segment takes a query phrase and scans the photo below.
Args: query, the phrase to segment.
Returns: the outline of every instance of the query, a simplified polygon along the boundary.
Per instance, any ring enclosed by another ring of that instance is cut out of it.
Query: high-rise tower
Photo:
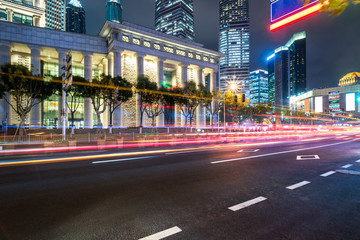
[[[240,86],[240,91],[244,93],[249,97],[249,81],[250,59],[249,23],[249,4],[248,0],[220,0],[220,39],[219,48],[220,52],[226,55],[225,57],[220,60],[220,79],[221,89],[225,90],[228,88],[229,82],[237,82]]]
[[[65,1],[63,0],[46,0],[45,3],[45,27],[48,28],[58,30],[65,31]]]
[[[174,35],[181,38],[189,40],[194,40],[195,37],[194,28],[193,0],[155,0],[155,29],[170,35]]]
[[[85,16],[85,11],[84,9],[78,0],[72,0],[67,4],[66,9],[66,31],[85,34],[86,33]]]
[[[106,5],[106,20],[121,23],[122,21],[122,4],[121,0],[107,0]]]

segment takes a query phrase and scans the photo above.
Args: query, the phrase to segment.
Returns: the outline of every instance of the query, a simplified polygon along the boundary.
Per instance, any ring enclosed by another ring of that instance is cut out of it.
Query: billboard
[[[310,0],[308,5],[304,5],[304,2],[297,0],[270,0],[270,11],[271,21],[270,30],[272,31],[291,23],[303,18],[311,14],[319,11],[323,5],[319,0]]]
[[[346,95],[346,111],[353,111],[357,110],[355,108],[355,93],[349,93],[347,94]]]
[[[323,112],[323,97],[321,96],[319,97],[315,97],[315,111],[316,113],[320,113]]]

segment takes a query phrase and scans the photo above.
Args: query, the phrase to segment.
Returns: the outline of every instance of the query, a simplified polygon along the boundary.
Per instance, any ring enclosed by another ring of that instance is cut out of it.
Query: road
[[[296,142],[246,145],[237,143],[214,145],[193,145],[185,147],[169,147],[131,150],[120,154],[116,150],[75,153],[42,154],[23,156],[3,156],[0,160],[0,164],[11,161],[45,159],[63,159],[52,163],[42,164],[35,163],[28,165],[0,166],[0,239],[14,240],[85,239],[162,239],[230,239],[262,239],[266,240],[279,239],[309,240],[316,239],[333,239],[360,240],[360,234],[360,176],[340,173],[345,170],[360,170],[360,138],[355,135],[347,136]],[[77,156],[85,156],[82,158],[72,158]]]

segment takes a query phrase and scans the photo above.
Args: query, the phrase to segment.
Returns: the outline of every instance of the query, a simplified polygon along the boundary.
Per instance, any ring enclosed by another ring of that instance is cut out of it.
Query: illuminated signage
[[[318,12],[322,8],[323,4],[327,4],[329,2],[321,3],[320,4],[319,0],[310,0],[308,5],[304,5],[304,2],[296,0],[270,0],[271,21],[270,30],[272,31],[291,23],[306,17],[314,13]]]
[[[321,96],[319,97],[315,97],[315,111],[316,113],[320,113],[323,112],[323,97]]]
[[[346,111],[355,111],[355,93],[348,93],[350,94],[346,94]]]

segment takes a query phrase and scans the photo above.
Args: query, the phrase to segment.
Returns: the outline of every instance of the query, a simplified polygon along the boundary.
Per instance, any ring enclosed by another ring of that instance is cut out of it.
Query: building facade
[[[18,23],[28,25],[30,26],[45,27],[45,0],[32,0],[20,1],[0,0],[0,20]]]
[[[228,89],[229,83],[235,82],[239,85],[241,92],[246,94],[249,98],[249,84],[250,62],[250,49],[249,16],[249,0],[220,0],[220,30],[219,51],[226,56],[220,60],[220,76],[221,88],[224,90]]]
[[[122,21],[122,4],[121,0],[107,0],[106,3],[106,16],[105,16],[107,21],[115,21],[113,22],[121,23]]]
[[[193,41],[195,37],[194,26],[194,15],[193,0],[179,0],[175,1],[171,0],[155,0],[155,30],[171,35],[173,35],[185,39]]]
[[[249,73],[251,74],[250,75],[250,102],[251,104],[268,103],[268,71],[267,71],[260,69]]]
[[[65,0],[46,0],[45,3],[45,27],[51,29],[65,31]]]
[[[301,32],[293,35],[293,36],[287,43],[287,44],[276,49],[272,55],[268,57],[269,87],[269,101],[278,106],[282,106],[286,107],[289,106],[289,101],[290,97],[300,95],[306,92],[306,32]]]
[[[360,84],[360,73],[358,72],[352,72],[347,74],[339,80],[339,86],[344,86],[355,85]]]
[[[114,76],[122,76],[135,85],[139,75],[143,74],[160,86],[165,84],[171,87],[182,86],[188,81],[205,84],[210,90],[214,90],[217,81],[218,69],[218,63],[221,53],[206,49],[200,44],[194,43],[161,33],[157,31],[133,24],[125,22],[121,24],[115,22],[107,21],[102,28],[98,36],[85,35],[59,31],[0,21],[0,36],[1,64],[10,63],[19,63],[33,69],[33,74],[40,74],[45,77],[61,76],[61,70],[67,50],[72,49],[72,57],[73,75],[81,76],[90,81],[99,77],[102,73]],[[33,108],[26,122],[32,127],[37,126],[52,127],[61,125],[61,97],[55,95]],[[138,98],[135,96],[115,112],[113,122],[114,127],[123,127],[138,126],[140,121]],[[76,127],[92,128],[96,123],[96,115],[91,103],[90,99],[83,99],[76,115]],[[166,118],[163,113],[156,121],[157,126],[171,125],[176,126],[183,126],[185,122],[180,110],[175,105],[170,117]],[[11,110],[4,100],[1,99],[0,120],[7,120],[9,125],[15,125],[19,123],[15,113]],[[195,119],[198,126],[206,124],[205,106],[198,108]],[[107,126],[109,115],[107,112],[101,115],[102,122]],[[144,126],[151,126],[151,120],[144,117]],[[170,124],[166,123],[166,119],[170,119]]]
[[[78,0],[72,0],[67,4],[66,9],[66,31],[68,32],[72,32],[84,34],[86,33],[85,12],[85,11],[81,4]]]

